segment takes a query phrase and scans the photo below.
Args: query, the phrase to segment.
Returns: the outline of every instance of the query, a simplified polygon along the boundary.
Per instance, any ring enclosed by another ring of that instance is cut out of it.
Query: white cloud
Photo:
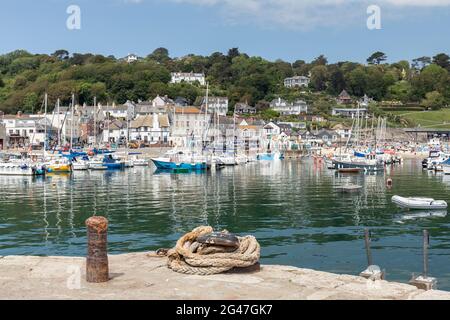
[[[395,11],[399,11],[407,7],[427,7],[450,6],[450,0],[147,0],[145,1],[168,2],[214,8],[218,8],[226,19],[231,23],[244,24],[258,24],[269,28],[274,25],[297,29],[308,29],[318,27],[322,27],[342,25],[346,25],[353,22],[359,22],[364,24],[367,17],[366,9],[368,5],[375,4],[381,5],[382,13],[384,8],[388,7],[391,14]],[[129,2],[140,2],[145,0],[123,0]]]

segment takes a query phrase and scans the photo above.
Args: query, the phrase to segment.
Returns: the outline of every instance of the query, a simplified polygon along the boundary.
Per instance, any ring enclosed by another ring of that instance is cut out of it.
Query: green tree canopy
[[[370,64],[374,64],[378,65],[382,62],[388,59],[385,53],[378,51],[374,53],[367,59],[367,62]]]

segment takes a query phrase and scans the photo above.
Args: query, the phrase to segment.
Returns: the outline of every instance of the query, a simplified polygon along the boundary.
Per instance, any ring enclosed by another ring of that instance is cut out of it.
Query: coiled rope
[[[260,246],[255,237],[251,236],[237,237],[239,241],[239,248],[233,248],[217,245],[205,245],[195,241],[199,237],[213,233],[213,227],[201,226],[186,234],[178,240],[175,247],[169,250],[159,250],[159,256],[163,255],[168,257],[168,267],[174,271],[179,273],[195,275],[210,275],[222,273],[229,271],[234,268],[244,268],[252,266],[259,262],[260,256]]]

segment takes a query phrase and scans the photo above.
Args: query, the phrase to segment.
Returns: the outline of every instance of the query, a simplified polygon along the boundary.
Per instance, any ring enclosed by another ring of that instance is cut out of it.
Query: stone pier
[[[225,274],[210,276],[194,276],[175,273],[167,268],[165,258],[150,257],[145,253],[109,255],[110,271],[110,282],[96,284],[85,282],[85,257],[52,257],[10,256],[0,257],[0,299],[171,299],[175,300],[204,299],[247,299],[266,300],[285,299],[318,300],[342,300],[346,299],[369,300],[379,299],[402,300],[450,299],[450,293],[436,290],[426,291],[418,289],[410,285],[379,280],[375,281],[356,276],[334,274],[286,266],[263,265],[260,271],[248,274]]]

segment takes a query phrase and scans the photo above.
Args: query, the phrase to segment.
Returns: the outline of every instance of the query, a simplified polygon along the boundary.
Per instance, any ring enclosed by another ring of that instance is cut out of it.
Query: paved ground
[[[144,253],[109,256],[111,281],[101,284],[86,283],[84,273],[85,259],[78,257],[46,257],[12,256],[0,257],[0,299],[177,299],[270,299],[309,299],[313,300],[332,299],[450,299],[450,293],[441,291],[421,291],[410,285],[380,281],[375,282],[354,276],[334,274],[284,266],[262,266],[261,271],[248,274],[226,274],[202,277],[178,274],[166,268],[165,258],[149,257]]]

